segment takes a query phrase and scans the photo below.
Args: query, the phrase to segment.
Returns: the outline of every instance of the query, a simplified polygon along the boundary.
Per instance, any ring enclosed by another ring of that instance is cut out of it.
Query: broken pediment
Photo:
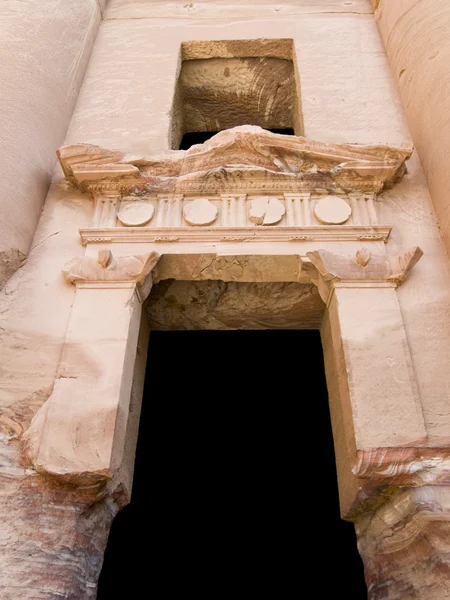
[[[88,144],[78,144],[62,147],[57,153],[66,178],[83,191],[100,192],[116,192],[121,194],[170,193],[215,193],[245,190],[260,192],[271,190],[302,192],[321,190],[330,193],[376,193],[400,180],[405,172],[405,163],[413,153],[410,145],[401,148],[383,145],[331,144],[312,141],[302,137],[274,134],[259,127],[246,125],[219,132],[205,143],[193,146],[187,150],[170,151],[146,158],[134,157]]]

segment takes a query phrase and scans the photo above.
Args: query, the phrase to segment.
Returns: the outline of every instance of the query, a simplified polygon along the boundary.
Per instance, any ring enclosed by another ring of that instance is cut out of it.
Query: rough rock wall
[[[450,150],[450,71],[448,67],[450,60],[450,5],[448,0],[372,0],[375,10],[375,15],[405,111],[412,137],[420,157],[445,243],[450,253],[450,197],[448,193],[450,186],[450,170],[448,166],[448,157]]]
[[[12,274],[23,264],[30,247],[49,185],[56,160],[55,151],[62,143],[78,94],[106,0],[28,0],[24,2],[5,0],[0,5],[0,82],[0,161],[2,176],[0,180],[0,291]]]
[[[285,282],[277,283],[244,283],[217,281],[184,281],[164,280],[154,286],[146,304],[150,330],[166,330],[175,329],[179,330],[212,329],[216,330],[239,329],[319,329],[325,306],[320,297],[316,286]]]
[[[119,507],[111,496],[91,498],[68,486],[59,485],[30,473],[20,475],[16,473],[0,476],[2,495],[0,506],[0,517],[2,524],[0,536],[1,558],[0,581],[0,595],[3,600],[53,600],[62,598],[69,600],[93,600],[96,596],[97,582],[112,520]]]

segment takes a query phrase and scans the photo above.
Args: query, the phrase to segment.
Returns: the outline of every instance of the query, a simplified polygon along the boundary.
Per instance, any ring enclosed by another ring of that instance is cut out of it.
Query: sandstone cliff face
[[[450,207],[448,193],[450,185],[450,174],[447,164],[447,158],[450,147],[450,134],[448,134],[450,122],[450,102],[447,90],[450,83],[448,65],[450,58],[450,47],[448,43],[450,24],[450,12],[447,0],[430,0],[423,2],[416,0],[407,0],[400,2],[394,2],[387,0],[372,0],[374,7],[374,13],[408,121],[409,128],[421,160],[442,233],[448,252],[450,252]]]
[[[0,291],[15,271],[21,266],[29,251],[48,190],[55,164],[55,150],[62,143],[68,127],[101,18],[105,0],[78,0],[69,4],[63,0],[47,3],[6,0],[2,3],[0,18],[0,54],[5,58],[0,65],[0,78],[2,85],[0,120],[0,160],[2,175],[0,182]]]
[[[2,524],[0,539],[1,552],[0,593],[3,600],[55,600],[63,597],[68,600],[95,599],[98,579],[111,523],[119,507],[111,496],[96,499],[94,495],[46,480],[32,473],[19,473],[16,466],[7,474],[3,473],[0,478],[0,484],[3,490],[0,507],[0,517]]]
[[[115,512],[128,498],[133,468],[118,482],[75,487],[38,474],[22,457],[19,446],[36,413],[44,414],[56,380],[64,379],[58,371],[68,330],[76,347],[78,332],[69,329],[76,291],[60,273],[66,263],[86,256],[98,264],[97,253],[81,245],[78,231],[92,226],[93,199],[67,184],[57,168],[41,216],[40,211],[52,171],[53,157],[77,99],[65,142],[66,146],[81,144],[115,149],[118,156],[130,155],[129,170],[139,171],[142,156],[170,154],[181,47],[187,39],[205,44],[206,58],[235,40],[244,48],[248,39],[292,38],[293,49],[306,138],[330,144],[386,144],[399,147],[410,136],[368,1],[304,0],[295,3],[198,1],[194,3],[111,0],[109,4],[93,2],[52,3],[53,15],[42,17],[43,4],[26,3],[27,13],[15,15],[18,2],[6,2],[6,27],[14,20],[12,38],[4,37],[15,61],[3,61],[6,109],[0,112],[0,128],[8,134],[0,152],[4,165],[0,214],[7,231],[1,238],[0,281],[8,279],[0,295],[0,417],[2,547],[1,596],[8,600],[93,598],[109,524]],[[390,224],[383,239],[368,239],[378,255],[420,245],[425,254],[400,291],[387,293],[395,320],[387,316],[375,333],[400,334],[403,353],[385,356],[388,346],[372,342],[368,313],[382,315],[383,305],[367,294],[345,313],[346,338],[330,345],[328,385],[336,422],[335,443],[342,456],[352,456],[343,465],[349,480],[359,480],[366,503],[354,512],[373,599],[442,598],[447,594],[448,560],[448,469],[445,457],[450,440],[449,378],[448,365],[450,360],[449,265],[418,157],[414,152],[403,180],[380,194],[378,209],[381,222]],[[446,171],[444,95],[445,77],[440,79],[438,65],[447,64],[440,35],[430,36],[434,19],[443,24],[447,9],[442,2],[382,2],[378,3],[380,25],[417,145],[423,158],[431,147],[434,161],[423,160],[442,223],[446,220]],[[147,306],[147,317],[154,328],[298,327],[301,312],[307,326],[317,326],[324,309],[315,287],[296,278],[269,284],[234,281],[236,265],[231,265],[225,281],[186,283],[161,279]],[[355,456],[341,432],[356,419],[368,435],[412,435],[408,424],[421,420],[404,458],[383,450]],[[399,385],[397,408],[414,399],[417,410],[398,409],[394,416],[403,422],[399,432],[392,432],[390,415],[372,403],[366,413],[342,412],[337,398],[346,385],[363,405],[369,391],[384,389],[388,380]],[[81,412],[87,426],[70,436],[61,433],[68,455],[93,423],[102,431],[101,418],[92,419],[90,395],[81,393],[75,379],[98,364],[83,357],[84,372],[71,371],[57,393],[63,402],[66,388],[91,408]],[[217,245],[224,243],[228,254],[242,255],[252,240],[229,237],[200,242],[204,256],[217,255]],[[108,303],[99,301],[91,323],[81,313],[85,334],[103,322],[105,339],[117,319],[106,320]],[[299,255],[318,250],[317,244],[298,235],[286,253]],[[354,258],[362,244],[340,240],[327,249]],[[134,431],[121,431],[125,438],[134,440],[139,414],[139,392],[130,404]],[[154,236],[149,243],[168,255],[175,236]],[[81,81],[102,9],[105,14],[82,88]],[[277,166],[264,144],[261,163],[287,173],[286,165]],[[264,227],[269,200],[260,212],[253,210],[254,225]],[[109,375],[110,356],[96,348],[98,361]],[[22,264],[39,218],[39,225],[26,264],[9,277]],[[437,100],[429,113],[424,113],[430,87]],[[133,442],[123,449],[124,461],[133,464]],[[427,63],[423,76],[411,76],[420,61]],[[341,483],[343,497],[360,491]],[[434,489],[424,496],[414,490],[427,484]],[[394,564],[398,585],[387,586]],[[69,413],[62,402],[61,412],[70,431]],[[355,386],[355,371],[368,374]],[[134,241],[131,245],[123,255],[136,255]],[[412,48],[417,37],[419,55],[403,48]],[[294,91],[288,76],[288,104]],[[335,365],[332,350],[338,350],[341,361]],[[367,257],[361,254],[357,262],[362,269]],[[82,240],[86,243],[108,244],[104,240]],[[360,337],[351,334],[357,320]],[[312,181],[320,178],[310,164]],[[332,181],[331,168],[321,180]],[[267,253],[267,239],[257,247]],[[341,358],[350,352],[353,365]],[[396,359],[403,356],[400,375]],[[172,161],[176,171],[182,161]]]

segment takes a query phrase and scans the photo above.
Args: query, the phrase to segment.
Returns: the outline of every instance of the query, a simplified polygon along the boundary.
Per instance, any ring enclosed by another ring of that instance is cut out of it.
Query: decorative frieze
[[[391,227],[378,225],[373,194],[333,195],[314,193],[293,194],[287,193],[267,196],[256,196],[252,194],[226,194],[192,197],[181,194],[144,194],[121,196],[95,196],[95,208],[92,228],[82,230],[82,244],[134,239],[167,238],[167,233],[181,241],[220,241],[230,237],[245,237],[249,240],[262,241],[301,241],[305,239],[387,241]],[[133,233],[124,233],[125,228]]]
[[[94,208],[93,223],[94,227],[115,227],[118,207],[120,195],[116,193],[111,194],[105,193],[94,194]]]
[[[93,221],[93,227],[189,227],[213,225],[217,227],[238,227],[273,226],[296,227],[328,225],[357,225],[370,226],[378,224],[374,194],[326,195],[315,193],[294,194],[287,193],[262,196],[250,194],[226,194],[192,197],[181,194],[153,195],[149,194],[130,195],[122,198],[96,195],[96,208]]]
[[[390,226],[379,224],[376,206],[377,193],[401,178],[405,171],[405,163],[412,151],[411,147],[370,146],[323,144],[302,138],[273,134],[258,127],[244,126],[221,132],[203,145],[196,146],[186,151],[176,151],[148,159],[130,160],[120,153],[82,144],[62,148],[58,154],[67,179],[93,196],[95,207],[91,230],[82,231],[83,243],[89,243],[100,238],[158,240],[170,236],[180,241],[230,241],[235,238],[258,241],[351,240],[386,241],[390,231]],[[128,229],[132,234],[117,233],[122,229]],[[267,234],[268,229],[278,232]]]

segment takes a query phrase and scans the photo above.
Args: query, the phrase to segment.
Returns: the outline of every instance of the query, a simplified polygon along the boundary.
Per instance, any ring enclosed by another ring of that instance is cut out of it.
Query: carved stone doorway
[[[153,286],[182,286],[184,280],[196,286],[218,284],[219,294],[196,304],[213,309],[199,329],[240,328],[234,321],[245,319],[270,329],[270,313],[281,311],[286,319],[286,293],[292,288],[304,328],[320,329],[333,428],[342,518],[355,522],[370,600],[407,600],[422,600],[425,588],[428,600],[442,600],[447,592],[448,552],[450,501],[447,448],[430,446],[397,289],[423,254],[419,247],[401,248],[387,241],[393,226],[379,222],[378,194],[402,179],[412,147],[332,145],[245,126],[220,132],[202,146],[140,159],[86,144],[64,147],[58,153],[66,179],[82,192],[89,192],[93,201],[91,226],[78,231],[85,250],[63,267],[64,276],[76,289],[52,394],[20,439],[24,463],[59,488],[63,485],[84,502],[72,532],[75,545],[78,530],[100,531],[91,516],[91,504],[96,501],[103,534],[95,546],[86,535],[79,563],[80,572],[92,565],[87,575],[69,581],[71,594],[93,599],[108,526],[115,509],[127,504],[130,495],[147,345],[147,318],[141,318],[143,305]],[[262,286],[257,293],[243,293],[246,300],[265,297],[269,311],[248,302],[232,303],[227,294],[235,285],[235,292]],[[181,304],[192,315],[177,294],[162,294],[161,314],[174,316],[172,309]],[[308,445],[299,456],[298,470],[316,458],[316,447]],[[291,328],[288,314],[287,324],[276,323],[275,328]],[[55,496],[46,491],[52,511]],[[169,328],[180,329],[179,323],[172,321]],[[166,358],[176,357],[176,348]],[[63,569],[61,580],[70,575]]]
[[[231,596],[238,589],[255,595],[288,596],[305,577],[321,568],[325,556],[333,556],[332,576],[314,586],[321,596],[341,595],[352,600],[365,600],[367,593],[353,525],[340,520],[337,481],[320,332],[311,330],[217,331],[155,331],[151,332],[132,499],[113,524],[99,587],[98,600],[121,598],[164,587],[167,595],[178,597],[192,591],[200,598],[211,597],[216,590]]]

